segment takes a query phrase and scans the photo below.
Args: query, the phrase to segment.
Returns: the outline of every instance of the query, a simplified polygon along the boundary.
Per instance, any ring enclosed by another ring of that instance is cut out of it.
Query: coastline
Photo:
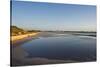
[[[12,44],[17,42],[20,41],[26,40],[32,38],[30,37],[35,36],[40,32],[34,32],[36,33],[31,33],[20,35],[15,36],[11,36],[10,42],[11,40]]]
[[[38,34],[45,37],[50,36],[51,38],[52,33],[49,34],[48,32],[44,32],[46,33],[45,35],[43,31],[41,34],[41,32],[37,32],[37,33],[26,34],[26,35],[30,35],[31,36],[27,36],[22,38],[16,39],[14,45],[10,45],[13,46],[11,48],[12,52],[11,57],[12,55],[11,66],[21,66],[34,65],[38,65],[51,64],[65,63],[71,63],[84,62],[90,62],[91,61],[92,62],[96,60],[91,60],[93,61],[89,60],[88,60],[90,58],[87,58],[87,59],[86,61],[82,60],[83,61],[70,59],[65,60],[61,59],[52,59],[44,57],[29,57],[28,58],[29,54],[24,48],[20,46],[20,43],[23,43],[24,41],[24,43],[29,40],[29,42],[32,38],[32,40],[37,38],[37,36]],[[15,44],[17,41],[17,45]],[[78,58],[79,60],[79,57]]]

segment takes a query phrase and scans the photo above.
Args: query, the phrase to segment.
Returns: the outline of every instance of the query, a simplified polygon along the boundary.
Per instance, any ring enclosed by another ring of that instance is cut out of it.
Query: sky
[[[17,1],[13,1],[12,4],[12,25],[14,25],[24,29],[30,30],[34,29],[39,30],[49,30],[56,31],[54,30],[70,31],[96,31],[96,6],[90,5],[80,5],[70,4],[66,4],[50,3],[37,2],[33,2]]]

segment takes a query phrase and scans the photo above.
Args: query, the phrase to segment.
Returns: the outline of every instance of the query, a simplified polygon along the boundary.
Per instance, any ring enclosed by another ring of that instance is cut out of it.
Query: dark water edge
[[[30,39],[23,41],[18,42],[15,44],[20,46],[12,47],[12,59],[11,66],[21,66],[34,65],[38,65],[51,64],[66,63],[70,63],[85,62],[92,62],[96,61],[96,51],[94,51],[95,53],[95,57],[94,55],[92,59],[88,58],[88,57],[84,59],[84,58],[79,57],[71,59],[71,58],[65,60],[63,59],[52,58],[48,58],[44,56],[45,57],[42,56],[38,57],[40,56],[35,57],[37,56],[33,56],[29,54],[30,50],[29,49],[29,53],[26,49],[28,49],[26,47],[28,46],[26,45],[27,46],[23,48],[22,46],[26,44],[27,43],[29,43],[35,40],[37,40],[43,38],[47,38],[52,37],[50,38],[54,37],[58,37],[61,36],[62,37],[66,37],[66,35],[62,33],[58,33],[60,34],[54,33],[52,33],[48,32],[50,33],[46,32],[48,33],[43,34],[45,33],[41,33],[34,38],[34,37]],[[82,33],[82,35],[78,34],[75,34],[75,36],[87,36],[87,35],[83,35]],[[92,35],[88,35],[89,37],[94,37],[95,38],[96,36],[97,35],[94,36],[94,34]],[[56,35],[54,34],[58,34]],[[73,33],[72,35],[74,35]],[[96,45],[95,46],[96,48]]]

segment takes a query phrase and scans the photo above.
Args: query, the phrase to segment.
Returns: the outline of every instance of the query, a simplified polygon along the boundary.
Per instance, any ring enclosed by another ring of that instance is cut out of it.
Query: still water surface
[[[46,34],[42,33],[43,34],[39,34],[37,39],[34,39],[28,42],[22,44],[21,46],[28,54],[27,58],[28,57],[34,57],[32,58],[36,57],[45,58],[52,59],[67,60],[83,61],[95,61],[96,59],[96,37],[88,36],[83,36],[79,35],[79,36],[69,34],[49,33]]]

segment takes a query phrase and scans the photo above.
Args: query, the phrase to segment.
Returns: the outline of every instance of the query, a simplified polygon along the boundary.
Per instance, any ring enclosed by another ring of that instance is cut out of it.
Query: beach
[[[9,40],[13,43],[17,42],[17,41],[29,39],[31,37],[35,36],[40,32],[35,32],[37,33],[30,33],[19,35],[15,36],[11,36],[11,40]]]

